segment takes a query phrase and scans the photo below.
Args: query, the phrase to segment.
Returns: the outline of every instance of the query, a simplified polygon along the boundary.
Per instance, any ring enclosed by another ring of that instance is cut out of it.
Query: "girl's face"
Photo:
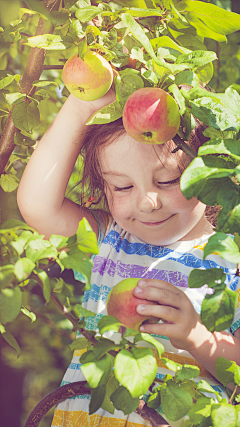
[[[100,155],[100,163],[105,184],[105,191],[112,216],[119,226],[143,241],[153,245],[169,245],[180,240],[190,240],[201,237],[204,233],[209,232],[210,225],[204,216],[205,206],[195,198],[187,200],[181,192],[179,183],[181,174],[178,165],[182,151],[171,155],[165,146],[144,144],[133,139],[125,133],[111,144],[102,148]]]

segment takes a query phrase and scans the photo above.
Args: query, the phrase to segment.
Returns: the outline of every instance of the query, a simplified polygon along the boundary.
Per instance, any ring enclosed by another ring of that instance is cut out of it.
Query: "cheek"
[[[126,217],[130,214],[131,208],[131,203],[128,197],[119,197],[113,193],[108,189],[107,189],[105,193],[107,198],[109,209],[113,218],[122,218]]]
[[[179,209],[179,211],[187,214],[188,213],[192,216],[202,216],[204,212],[205,208],[205,205],[199,201],[198,201],[196,197],[194,197],[189,200],[186,199],[183,195],[180,189],[178,190],[180,191],[176,191],[172,199],[173,206],[178,209]]]

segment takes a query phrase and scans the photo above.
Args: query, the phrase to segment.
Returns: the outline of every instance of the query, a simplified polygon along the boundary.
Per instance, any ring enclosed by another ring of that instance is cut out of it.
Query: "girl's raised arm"
[[[80,220],[85,216],[94,230],[97,234],[97,225],[95,220],[89,211],[82,207],[65,198],[65,193],[67,184],[82,146],[86,127],[85,123],[95,111],[114,101],[114,93],[110,90],[105,96],[98,100],[90,102],[82,101],[70,95],[51,125],[44,135],[34,151],[26,167],[19,186],[17,198],[20,211],[23,217],[27,223],[49,238],[51,234],[58,234],[68,236],[75,234]]]

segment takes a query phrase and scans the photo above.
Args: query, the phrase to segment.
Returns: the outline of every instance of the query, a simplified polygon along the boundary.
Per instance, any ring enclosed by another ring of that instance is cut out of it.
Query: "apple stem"
[[[175,149],[171,152],[174,153],[181,149],[184,153],[188,155],[191,159],[195,159],[193,158],[197,157],[197,152],[191,147],[187,144],[185,142],[177,133],[172,139],[177,146],[176,149]]]

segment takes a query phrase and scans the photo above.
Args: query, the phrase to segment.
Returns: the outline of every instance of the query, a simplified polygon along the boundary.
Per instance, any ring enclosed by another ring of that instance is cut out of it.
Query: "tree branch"
[[[54,406],[67,399],[78,395],[91,394],[91,389],[86,387],[85,388],[86,381],[79,381],[73,383],[64,385],[56,389],[43,398],[36,406],[30,414],[25,422],[24,427],[38,427],[39,424],[44,415]],[[144,419],[150,423],[154,427],[170,427],[162,416],[153,409],[148,407],[143,400],[140,400],[138,408],[134,411],[137,413]]]
[[[37,48],[31,48],[28,58],[26,67],[23,74],[21,82],[21,92],[28,94],[33,94],[35,89],[32,85],[32,82],[39,79],[42,73],[46,50]],[[14,134],[17,128],[14,125],[12,119],[12,110],[11,110],[4,128],[0,143],[0,177],[3,172],[9,158],[11,154],[15,147],[14,140]],[[47,27],[48,33],[52,33],[54,27],[51,25],[49,29],[49,22],[40,17],[35,35],[41,35],[46,33],[46,29]],[[44,0],[44,7],[49,11],[58,10],[61,0]]]
[[[197,155],[197,154],[194,149],[187,144],[185,142],[177,133],[172,139],[177,146],[178,147],[174,150],[172,151],[174,152],[178,151],[180,149],[192,159],[194,159]]]

